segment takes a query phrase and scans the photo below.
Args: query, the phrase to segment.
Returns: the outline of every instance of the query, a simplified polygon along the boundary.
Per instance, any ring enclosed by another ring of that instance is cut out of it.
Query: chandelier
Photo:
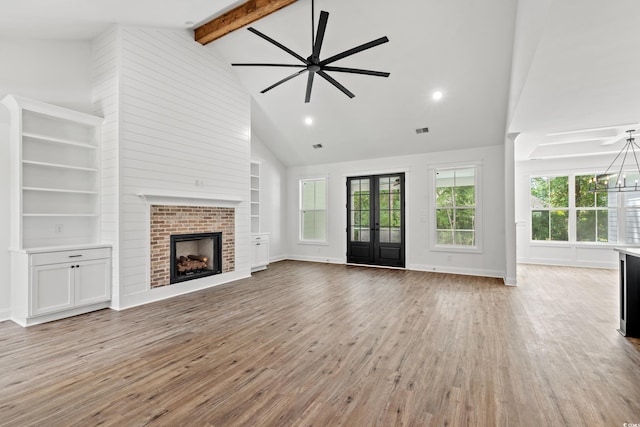
[[[627,178],[625,174],[625,165],[627,158],[632,156],[635,162],[636,170],[632,173],[640,178],[640,164],[638,160],[637,148],[640,152],[640,147],[635,141],[633,134],[634,130],[627,130],[628,136],[625,144],[604,173],[597,175],[589,181],[588,192],[623,192],[640,191],[638,180],[637,178],[631,182],[627,182]],[[617,173],[613,173],[611,170],[613,166],[621,157],[622,159]]]

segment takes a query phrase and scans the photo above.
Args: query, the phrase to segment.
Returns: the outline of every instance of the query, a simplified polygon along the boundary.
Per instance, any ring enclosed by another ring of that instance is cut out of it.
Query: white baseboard
[[[288,256],[284,259],[296,261],[317,262],[320,263],[341,264],[345,264],[345,260],[337,258],[333,258],[306,256]]]
[[[410,265],[407,269],[428,272],[437,272],[451,274],[455,274],[471,276],[478,276],[495,278],[499,278],[505,280],[505,275],[504,271],[480,269],[464,268],[460,267],[427,265]]]
[[[0,322],[4,321],[11,320],[11,309],[9,308],[5,309],[0,310]]]
[[[285,255],[279,255],[277,256],[270,257],[270,263],[273,263],[283,261],[291,258]]]
[[[618,269],[618,262],[594,261],[569,260],[555,259],[531,258],[518,258],[517,263],[522,264],[547,265],[552,266],[577,267],[591,268],[612,269]]]

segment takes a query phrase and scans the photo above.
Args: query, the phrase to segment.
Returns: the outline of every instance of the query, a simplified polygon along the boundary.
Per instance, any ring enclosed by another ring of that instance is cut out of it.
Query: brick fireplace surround
[[[150,210],[150,284],[152,289],[170,284],[170,234],[186,234],[216,232],[222,232],[222,273],[234,271],[235,267],[235,208],[210,207],[151,205]]]

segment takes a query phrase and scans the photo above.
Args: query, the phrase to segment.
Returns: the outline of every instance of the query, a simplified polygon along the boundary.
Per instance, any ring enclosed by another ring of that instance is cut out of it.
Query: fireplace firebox
[[[170,236],[170,283],[172,284],[222,273],[222,247],[221,249],[222,235],[221,231],[211,233],[183,234]]]

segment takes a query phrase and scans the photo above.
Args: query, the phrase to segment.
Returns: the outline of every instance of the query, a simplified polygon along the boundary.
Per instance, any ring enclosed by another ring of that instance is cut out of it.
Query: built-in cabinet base
[[[108,307],[111,297],[111,248],[107,245],[86,247],[37,249],[15,251],[11,252],[12,264],[12,320],[23,326],[29,326],[76,315]]]
[[[269,263],[269,233],[260,233],[258,234],[252,234],[251,249],[251,271],[254,272],[266,269]]]

